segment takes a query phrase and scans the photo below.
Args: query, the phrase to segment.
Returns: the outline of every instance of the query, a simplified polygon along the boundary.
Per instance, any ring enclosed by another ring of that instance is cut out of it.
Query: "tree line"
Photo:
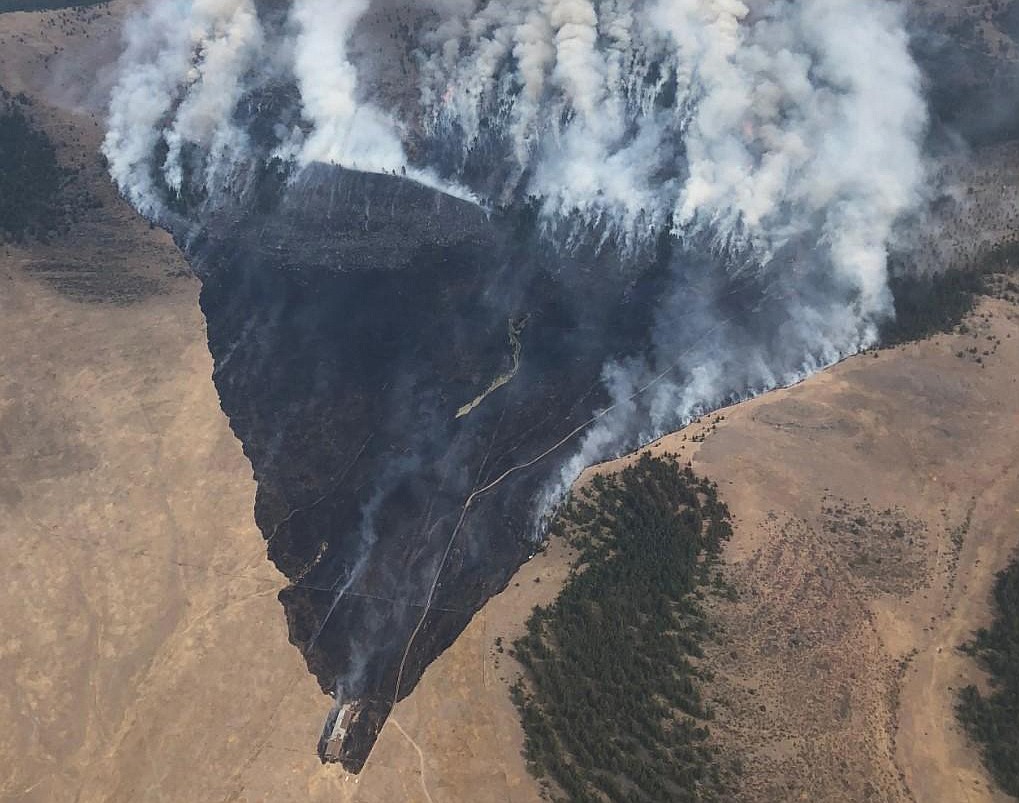
[[[565,506],[552,529],[579,551],[568,581],[551,606],[536,608],[527,623],[527,632],[512,645],[525,674],[512,691],[524,725],[526,758],[533,773],[554,782],[553,796],[578,803],[620,801],[673,803],[724,799],[725,777],[707,740],[712,715],[701,694],[702,671],[696,666],[708,627],[697,598],[699,587],[714,580],[719,549],[731,533],[728,509],[719,499],[716,487],[670,457],[652,457],[645,453],[634,464],[614,475],[599,475]]]
[[[85,7],[99,5],[108,2],[108,0],[0,0],[0,13],[20,11],[38,11]]]
[[[893,346],[924,339],[939,333],[951,332],[972,311],[979,296],[1001,294],[989,280],[995,276],[1013,276],[1019,267],[1019,242],[1005,242],[985,250],[972,266],[965,268],[953,268],[933,274],[919,274],[899,256],[889,257],[889,286],[892,296],[895,316],[882,324],[880,334],[882,345]],[[1019,288],[1013,283],[1007,283],[1003,292],[1013,300],[1019,300]]]
[[[957,702],[957,715],[970,735],[980,746],[985,765],[1002,789],[1019,798],[1019,559],[997,576],[994,589],[995,619],[990,627],[980,629],[962,649],[975,657],[989,674],[989,690],[984,694],[971,684],[960,691]]]
[[[0,240],[22,241],[28,238],[44,238],[53,226],[61,211],[60,193],[72,173],[59,165],[54,147],[46,135],[32,124],[25,112],[27,98],[12,97],[0,88]]]

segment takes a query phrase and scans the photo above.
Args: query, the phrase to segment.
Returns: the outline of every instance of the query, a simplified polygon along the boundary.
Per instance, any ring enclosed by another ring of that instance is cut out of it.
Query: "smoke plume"
[[[668,239],[688,256],[673,259],[674,292],[660,301],[650,354],[607,361],[603,379],[615,402],[586,433],[582,453],[561,470],[566,483],[589,461],[633,443],[634,421],[647,438],[735,395],[781,385],[875,342],[877,324],[890,313],[886,254],[896,223],[920,201],[925,176],[921,151],[927,113],[900,5],[888,0],[281,0],[195,0],[179,3],[151,2],[130,20],[104,148],[115,182],[139,209],[157,220],[182,201],[216,204],[223,194],[243,194],[253,172],[266,163],[282,164],[292,178],[319,161],[366,172],[396,173],[493,208],[535,204],[550,247],[571,251],[585,242],[618,250],[621,269]],[[744,276],[754,302],[732,303],[733,282]],[[690,267],[690,249],[713,255],[709,266]]]

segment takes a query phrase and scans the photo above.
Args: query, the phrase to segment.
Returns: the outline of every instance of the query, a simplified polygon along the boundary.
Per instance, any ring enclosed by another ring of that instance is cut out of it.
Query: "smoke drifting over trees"
[[[899,7],[881,0],[745,3],[734,0],[520,0],[482,3],[448,0],[417,3],[298,0],[282,11],[252,0],[198,0],[185,6],[151,3],[128,27],[122,74],[113,101],[106,149],[116,181],[143,210],[158,215],[161,187],[179,193],[185,178],[211,192],[229,186],[252,157],[293,159],[299,166],[320,160],[371,172],[416,170],[450,184],[465,184],[488,203],[507,204],[528,197],[540,198],[548,226],[565,237],[571,220],[600,224],[609,236],[640,243],[665,230],[682,237],[707,233],[717,247],[764,266],[786,247],[802,243],[852,290],[862,318],[886,311],[885,252],[892,224],[916,202],[923,175],[919,144],[926,112]],[[273,87],[289,87],[294,93],[260,142],[253,142],[242,121]],[[407,58],[402,73],[383,56],[395,36]]]
[[[568,249],[593,238],[630,256],[665,236],[710,247],[724,271],[750,271],[782,286],[775,317],[786,330],[785,344],[800,357],[791,364],[755,348],[756,369],[735,379],[717,364],[699,365],[701,392],[669,387],[651,431],[676,422],[675,409],[713,403],[728,392],[769,386],[875,342],[878,322],[891,311],[885,259],[895,223],[920,201],[924,174],[920,143],[927,125],[920,75],[910,55],[902,8],[885,0],[745,3],[734,0],[462,0],[322,2],[318,0],[197,0],[189,4],[151,3],[130,22],[105,148],[115,180],[141,210],[158,219],[176,196],[198,199],[245,191],[256,163],[279,159],[291,172],[318,161],[370,172],[395,172],[494,207],[537,201],[550,245]],[[652,364],[641,370],[606,369],[631,391],[664,367]],[[663,312],[662,357],[669,361],[668,316]]]

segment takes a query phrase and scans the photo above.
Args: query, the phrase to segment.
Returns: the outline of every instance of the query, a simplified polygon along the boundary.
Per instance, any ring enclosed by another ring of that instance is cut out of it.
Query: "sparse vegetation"
[[[888,593],[906,594],[919,588],[925,580],[923,549],[928,537],[926,526],[922,521],[908,517],[902,508],[876,509],[866,501],[855,503],[826,496],[822,503],[823,525],[827,543],[833,555],[838,557],[857,583]]]
[[[957,714],[973,739],[981,745],[984,762],[997,782],[1009,794],[1019,797],[1019,559],[998,576],[994,591],[996,617],[990,628],[979,630],[973,640],[961,648],[978,659],[990,675],[990,691],[982,694],[973,684],[960,691],[957,706]]]
[[[704,678],[696,663],[708,628],[697,598],[717,574],[715,556],[731,532],[728,510],[718,497],[715,486],[678,465],[674,458],[653,458],[644,453],[635,464],[612,476],[597,476],[590,487],[569,503],[553,527],[580,552],[566,585],[551,607],[536,609],[527,624],[527,634],[514,643],[515,655],[525,669],[524,679],[513,689],[526,732],[526,756],[535,775],[552,779],[564,800],[581,802],[630,801],[698,801],[723,799],[724,776],[707,740],[711,712],[702,700],[698,683]]]
[[[0,0],[0,13],[19,11],[38,11],[85,7],[105,4],[109,0]]]

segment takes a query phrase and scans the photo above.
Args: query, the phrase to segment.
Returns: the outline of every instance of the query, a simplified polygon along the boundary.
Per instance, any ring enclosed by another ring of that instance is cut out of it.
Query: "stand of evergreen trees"
[[[108,0],[0,0],[0,13],[19,11],[33,11],[54,10],[92,6],[108,2]]]
[[[961,690],[957,703],[958,716],[972,737],[981,747],[985,764],[998,784],[1009,794],[1019,798],[1019,559],[998,576],[994,591],[996,617],[990,629],[980,629],[972,641],[962,648],[976,657],[990,675],[991,689],[984,695],[973,685]]]
[[[982,273],[970,270],[951,269],[933,276],[919,276],[908,274],[892,275],[889,282],[894,304],[895,318],[884,323],[881,330],[882,345],[891,346],[921,340],[936,334],[950,331],[962,321],[973,309],[977,296],[983,292],[984,280]]]
[[[0,242],[6,240],[21,241],[29,237],[44,238],[61,216],[61,191],[71,174],[59,165],[54,147],[45,134],[34,127],[23,110],[24,100],[10,97],[0,89]]]
[[[880,331],[882,346],[893,346],[924,339],[939,333],[952,331],[973,309],[978,296],[992,293],[987,277],[998,275],[1014,275],[1019,267],[1019,243],[1005,243],[989,249],[973,266],[963,269],[953,268],[936,274],[920,275],[896,258],[889,259],[890,276],[889,285],[894,302],[895,317],[883,323]]]
[[[526,734],[526,756],[535,775],[551,778],[570,802],[620,801],[673,803],[724,799],[724,778],[706,741],[711,713],[701,699],[696,661],[707,625],[696,599],[696,589],[716,576],[716,555],[731,532],[728,509],[719,499],[715,486],[678,465],[674,458],[653,458],[645,453],[636,463],[615,475],[596,477],[590,489],[566,506],[553,528],[580,552],[567,584],[551,607],[537,607],[527,623],[527,633],[514,643],[515,655],[525,669],[524,679],[513,689]]]

